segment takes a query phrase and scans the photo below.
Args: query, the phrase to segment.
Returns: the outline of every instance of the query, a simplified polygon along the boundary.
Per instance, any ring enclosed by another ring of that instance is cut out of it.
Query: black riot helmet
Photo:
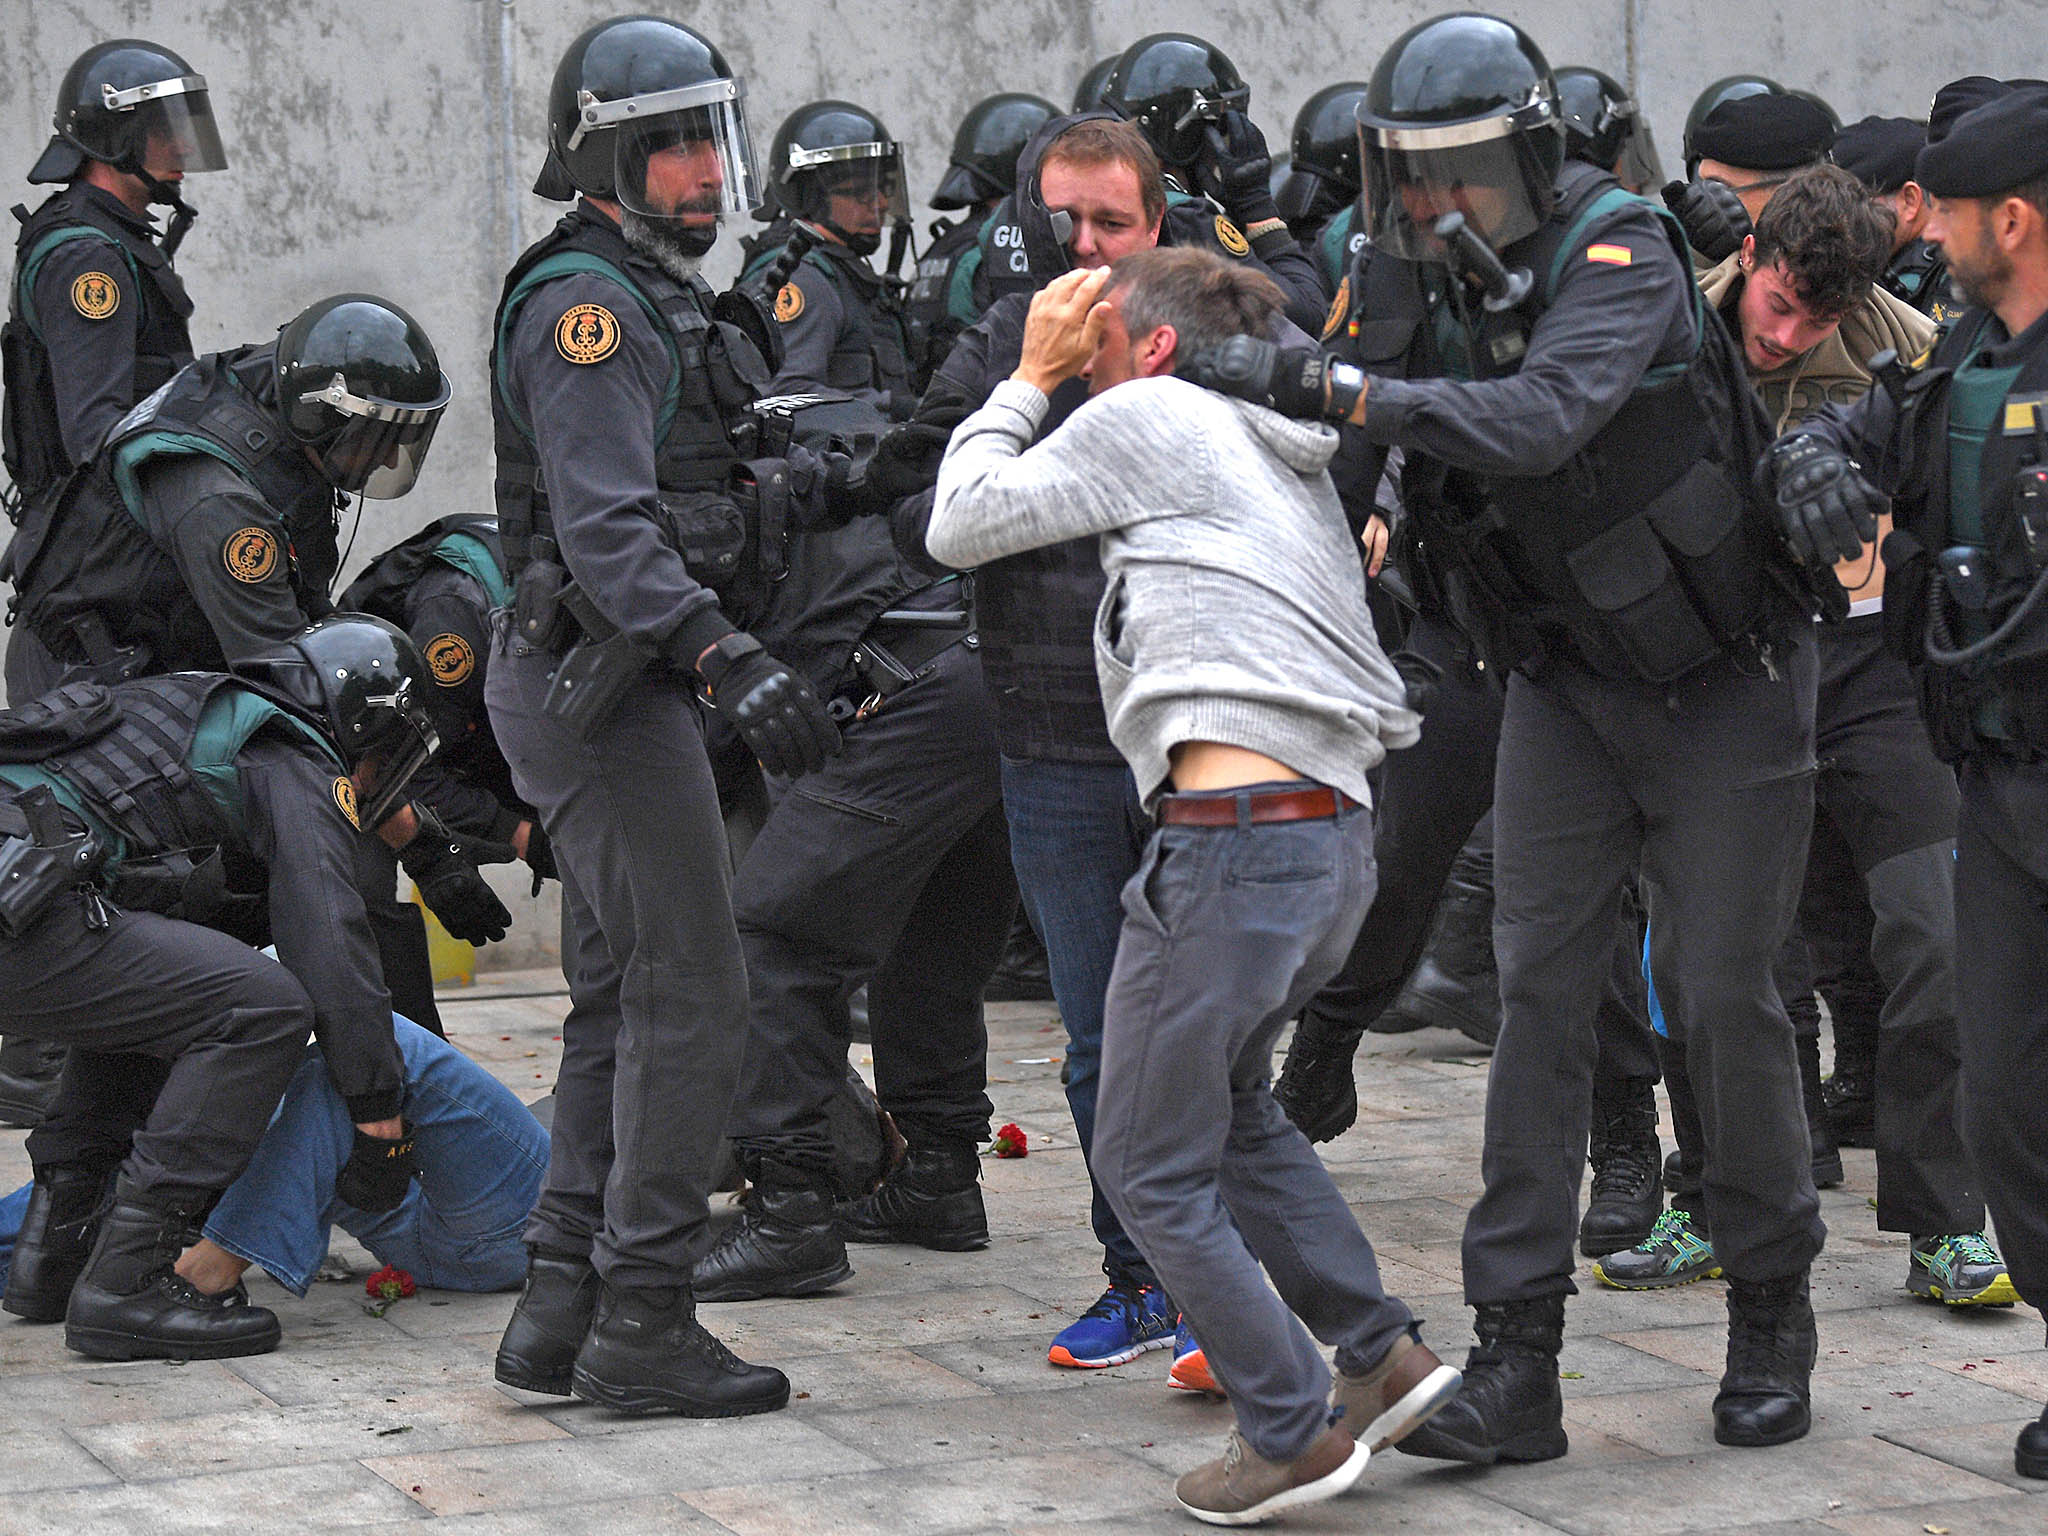
[[[965,209],[1003,196],[1016,188],[1018,156],[1040,126],[1058,113],[1054,104],[1038,96],[1021,93],[1001,93],[984,98],[970,109],[956,130],[949,167],[930,203],[939,210]]]
[[[1422,23],[1396,40],[1376,66],[1358,115],[1369,234],[1374,245],[1404,259],[1443,260],[1446,254],[1431,230],[1438,219],[1455,210],[1497,252],[1534,233],[1552,213],[1564,149],[1555,79],[1541,51],[1519,27],[1491,16],[1463,12]]]
[[[1102,88],[1101,105],[1136,125],[1153,145],[1167,169],[1193,167],[1206,147],[1205,130],[1229,111],[1247,111],[1251,92],[1232,62],[1219,48],[1203,39],[1184,34],[1162,32],[1132,43],[1118,58]]]
[[[1714,110],[1725,102],[1757,95],[1786,95],[1785,88],[1774,80],[1759,74],[1739,74],[1717,80],[1700,92],[1689,111],[1685,122],[1682,146],[1688,178],[1695,177],[1700,156],[1694,145],[1700,126]]]
[[[432,690],[427,668],[409,635],[385,620],[364,614],[340,613],[316,623],[297,635],[230,664],[233,675],[318,730],[334,746],[366,797],[359,813],[345,805],[365,831],[379,827],[399,805],[411,780],[440,744],[426,706]]]
[[[383,500],[404,495],[415,481],[451,392],[429,338],[410,316],[390,302],[368,294],[346,293],[319,300],[283,327],[276,345],[276,394],[278,408],[294,438],[314,451],[335,489]]]
[[[1072,112],[1078,113],[1104,110],[1102,94],[1109,77],[1119,60],[1119,56],[1111,56],[1097,61],[1083,75],[1077,84],[1072,103]]]
[[[1556,69],[1556,78],[1568,157],[1615,173],[1624,186],[1639,193],[1659,187],[1665,179],[1649,126],[1629,94],[1610,76],[1589,67],[1567,66]]]
[[[863,256],[879,247],[881,224],[909,219],[908,197],[904,182],[901,147],[874,113],[848,101],[824,100],[801,106],[783,121],[770,144],[770,171],[778,202],[794,217],[820,226]],[[849,197],[875,211],[876,229],[850,229],[832,217],[833,197]]]
[[[549,156],[533,191],[561,202],[579,193],[617,203],[641,217],[670,222],[701,255],[716,240],[717,224],[702,219],[749,212],[760,200],[760,186],[743,104],[744,90],[717,49],[696,31],[660,16],[628,16],[597,23],[573,40],[557,67],[549,95]],[[679,163],[666,152],[694,147],[705,159],[691,155]],[[711,191],[708,173],[715,164],[719,186]]]
[[[31,183],[65,182],[75,178],[91,160],[143,178],[157,202],[175,203],[175,191],[147,168],[153,160],[159,171],[189,173],[220,170],[227,166],[204,79],[179,54],[159,45],[134,38],[96,43],[71,64],[60,86],[53,121],[55,135],[27,176]]]
[[[1347,82],[1327,86],[1312,95],[1296,115],[1291,136],[1288,173],[1275,187],[1275,199],[1282,217],[1290,222],[1326,216],[1358,196],[1362,188],[1355,110],[1368,92],[1364,83]]]

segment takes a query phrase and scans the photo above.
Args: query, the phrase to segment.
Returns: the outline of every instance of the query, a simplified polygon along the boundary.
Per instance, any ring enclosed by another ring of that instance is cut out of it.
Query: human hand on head
[[[1020,363],[1011,377],[1030,384],[1048,394],[1061,383],[1078,375],[1097,350],[1110,306],[1099,298],[1111,275],[1108,266],[1066,272],[1034,295],[1027,318]]]

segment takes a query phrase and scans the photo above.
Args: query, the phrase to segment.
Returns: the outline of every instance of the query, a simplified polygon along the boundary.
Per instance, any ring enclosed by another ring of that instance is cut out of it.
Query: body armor
[[[982,220],[972,216],[956,223],[934,222],[935,238],[920,257],[906,303],[916,355],[921,359],[920,384],[928,381],[960,335],[977,321],[983,309],[977,278],[983,258],[979,237]]]
[[[863,257],[845,247],[821,242],[807,250],[800,263],[819,273],[839,294],[843,322],[827,365],[826,385],[833,390],[871,391],[884,398],[913,399],[917,389],[909,322],[899,300]],[[761,247],[740,280],[759,291],[758,278],[782,252],[782,245]],[[777,296],[763,293],[762,298],[771,305]]]

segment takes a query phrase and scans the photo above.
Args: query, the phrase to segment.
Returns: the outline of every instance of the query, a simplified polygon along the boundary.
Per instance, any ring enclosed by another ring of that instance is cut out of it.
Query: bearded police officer
[[[436,742],[422,706],[423,666],[405,635],[374,619],[345,615],[241,660],[239,677],[192,671],[113,684],[69,683],[0,717],[0,1028],[72,1046],[51,1116],[28,1139],[36,1182],[8,1277],[5,1310],[38,1321],[66,1320],[70,1347],[101,1358],[215,1358],[275,1348],[278,1322],[236,1285],[207,1294],[183,1253],[214,1203],[247,1163],[313,1031],[355,1130],[351,1166],[409,1173],[413,1154],[403,1115],[403,1070],[374,945],[354,883],[360,824],[387,816]],[[276,961],[252,946],[274,941]]]
[[[1639,860],[1657,922],[1659,990],[1685,1041],[1708,1135],[1706,1195],[1730,1288],[1728,1368],[1714,1406],[1715,1436],[1728,1445],[1773,1444],[1805,1434],[1815,1335],[1806,1271],[1824,1236],[1811,1176],[1791,1028],[1771,983],[1771,964],[1788,927],[1812,804],[1814,655],[1776,529],[1744,491],[1766,427],[1727,334],[1695,296],[1676,227],[1593,168],[1565,162],[1553,78],[1534,43],[1507,22],[1464,14],[1416,27],[1382,59],[1360,118],[1375,243],[1360,343],[1373,375],[1347,369],[1305,392],[1300,358],[1251,364],[1265,349],[1235,343],[1268,396],[1326,392],[1372,443],[1404,448],[1403,494],[1457,618],[1492,664],[1510,667],[1496,779],[1496,940],[1504,1008],[1487,1103],[1484,1193],[1466,1223],[1463,1269],[1479,1335],[1459,1398],[1402,1448],[1463,1461],[1548,1460],[1567,1449],[1556,1375],[1593,1071],[1595,1002],[1612,959],[1617,906]]]
[[[815,769],[838,745],[838,730],[811,685],[738,627],[758,610],[764,567],[781,565],[789,520],[808,515],[824,492],[825,466],[808,457],[742,460],[732,437],[770,381],[773,322],[742,303],[715,302],[696,270],[727,216],[757,200],[740,84],[706,38],[664,19],[637,16],[598,23],[573,41],[557,69],[549,99],[549,156],[538,190],[577,206],[513,266],[498,309],[492,365],[500,536],[516,596],[485,689],[493,724],[522,798],[537,808],[563,875],[565,968],[571,988],[549,1176],[529,1228],[530,1278],[498,1352],[497,1378],[529,1390],[586,1397],[628,1411],[718,1416],[780,1409],[789,1397],[784,1375],[740,1363],[696,1321],[689,1276],[706,1226],[708,1186],[746,1035],[746,977],[730,904],[728,858],[694,682],[773,774]]]
[[[1767,471],[1794,546],[1817,566],[1858,551],[1875,535],[1884,495],[1891,495],[1895,529],[1885,540],[1887,627],[1915,675],[1934,748],[1959,769],[1961,796],[1955,884],[1962,1071],[1962,1125],[2020,1297],[2036,1307],[2048,1298],[2048,1020],[2043,967],[2048,948],[2048,671],[2048,411],[2048,86],[2005,91],[1960,118],[1917,157],[1914,178],[1935,201],[1926,236],[1941,248],[1966,309],[1903,376],[1894,373],[1852,406],[1825,408],[1772,448]],[[2020,1433],[2015,1462],[2022,1476],[2048,1478],[2048,1414]]]
[[[956,130],[949,167],[931,199],[933,209],[962,212],[957,220],[936,219],[930,227],[932,239],[920,258],[906,303],[920,360],[920,391],[960,333],[973,324],[993,298],[980,277],[983,257],[979,236],[1000,202],[1015,189],[1018,158],[1031,136],[1059,110],[1050,102],[1034,95],[1006,92],[984,98],[969,109]]]

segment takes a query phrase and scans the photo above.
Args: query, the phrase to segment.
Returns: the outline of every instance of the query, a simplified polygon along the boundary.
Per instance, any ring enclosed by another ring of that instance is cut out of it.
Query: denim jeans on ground
[[[1052,990],[1069,1038],[1063,1083],[1085,1161],[1092,1156],[1104,1004],[1123,920],[1122,889],[1139,865],[1151,828],[1127,765],[1005,757],[1001,763],[1003,799],[1008,818],[1013,862],[1021,896],[1047,948]],[[1092,1227],[1105,1252],[1104,1270],[1117,1281],[1152,1283],[1152,1271],[1096,1184],[1092,1184]]]

